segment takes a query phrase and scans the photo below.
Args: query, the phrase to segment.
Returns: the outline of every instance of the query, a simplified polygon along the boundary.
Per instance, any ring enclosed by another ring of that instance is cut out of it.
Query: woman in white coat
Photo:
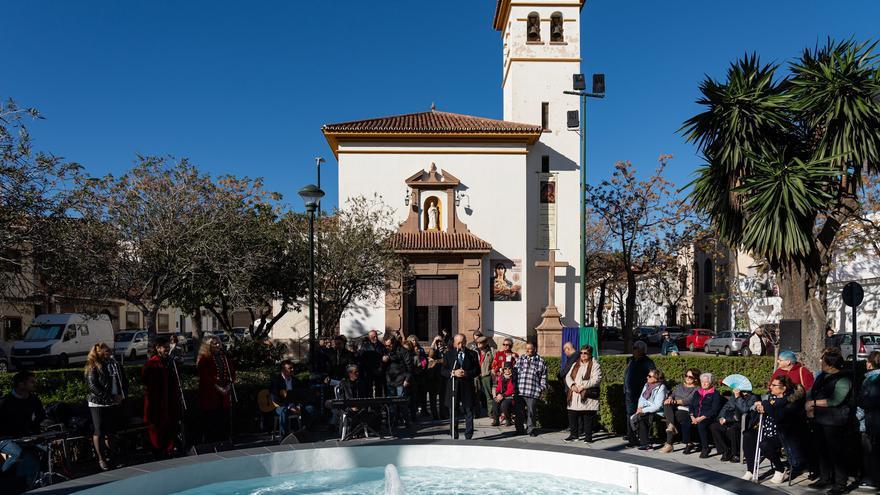
[[[599,407],[599,387],[601,379],[601,371],[598,359],[593,357],[593,348],[587,344],[580,348],[579,358],[564,377],[568,389],[567,394],[567,408],[570,427],[570,434],[564,441],[571,442],[581,438],[588,443],[592,442],[593,428]]]

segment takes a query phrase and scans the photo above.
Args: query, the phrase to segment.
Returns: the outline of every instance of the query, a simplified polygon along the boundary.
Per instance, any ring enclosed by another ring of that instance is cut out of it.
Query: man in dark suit
[[[459,406],[464,413],[466,421],[465,432],[465,439],[472,439],[474,428],[474,414],[473,407],[475,395],[474,380],[480,373],[479,359],[475,352],[467,348],[466,336],[459,334],[453,338],[453,346],[444,357],[444,364],[440,374],[447,380],[447,395],[450,399],[450,412],[456,411]],[[456,420],[451,421],[451,434],[454,439],[458,438],[457,416],[451,413]]]

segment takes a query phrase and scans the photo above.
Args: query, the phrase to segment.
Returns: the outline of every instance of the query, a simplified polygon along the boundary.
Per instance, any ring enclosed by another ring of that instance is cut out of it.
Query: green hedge
[[[774,361],[771,357],[660,356],[650,357],[667,378],[667,387],[671,388],[680,381],[688,368],[697,368],[704,372],[713,373],[719,381],[729,374],[738,373],[750,379],[758,393],[762,391],[774,370]],[[600,390],[600,402],[599,421],[604,429],[613,433],[622,433],[626,428],[625,400],[623,386],[627,355],[599,357],[602,375]],[[555,357],[545,357],[548,369],[548,389],[539,410],[539,421],[543,427],[561,428],[567,425],[562,384],[557,379],[562,359]]]

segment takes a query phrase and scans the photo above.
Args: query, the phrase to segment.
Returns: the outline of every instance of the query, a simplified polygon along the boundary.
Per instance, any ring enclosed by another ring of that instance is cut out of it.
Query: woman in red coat
[[[232,363],[223,351],[220,341],[217,337],[211,336],[203,342],[199,352],[197,363],[199,378],[199,390],[198,397],[200,409],[204,415],[204,441],[209,442],[218,442],[230,440],[230,410],[234,392],[235,370]]]
[[[176,367],[172,366],[168,356],[170,348],[168,339],[164,337],[158,337],[153,353],[144,366],[141,375],[145,387],[144,408],[144,420],[148,427],[148,432],[154,455],[158,459],[170,457],[174,450],[174,442],[182,415],[181,398],[178,378],[176,374]]]

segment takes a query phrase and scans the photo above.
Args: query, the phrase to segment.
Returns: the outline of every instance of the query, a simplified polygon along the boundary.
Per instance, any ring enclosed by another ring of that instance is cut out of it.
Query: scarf
[[[645,388],[642,394],[642,398],[649,400],[652,395],[654,390],[661,385],[661,381],[657,381],[652,384],[647,384],[646,382]]]
[[[709,389],[703,389],[702,387],[697,390],[697,392],[701,398],[701,402],[706,395],[710,394],[715,393],[715,389],[716,388],[712,387]]]
[[[573,381],[577,381],[578,372],[582,362],[578,359],[574,364],[569,375]],[[567,404],[571,405],[574,394],[573,390],[569,387],[566,394]],[[585,372],[584,380],[589,380],[591,374],[592,364],[592,360],[590,360],[587,365],[586,374]],[[581,396],[581,400],[584,400],[586,392],[586,389],[579,394]]]

